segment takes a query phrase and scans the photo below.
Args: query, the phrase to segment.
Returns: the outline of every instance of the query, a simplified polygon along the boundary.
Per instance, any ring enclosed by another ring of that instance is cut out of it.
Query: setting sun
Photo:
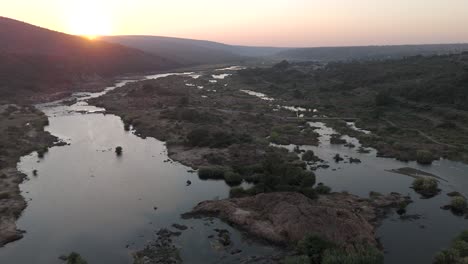
[[[110,35],[112,32],[111,21],[110,16],[105,13],[104,7],[90,1],[84,1],[77,3],[70,8],[70,13],[68,19],[69,31],[73,34],[82,36],[86,37],[91,40],[103,35]]]

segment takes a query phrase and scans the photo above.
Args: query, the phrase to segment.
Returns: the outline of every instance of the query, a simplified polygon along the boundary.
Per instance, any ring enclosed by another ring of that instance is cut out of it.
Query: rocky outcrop
[[[352,247],[357,244],[363,244],[378,245],[375,236],[375,225],[382,212],[381,208],[398,205],[406,199],[395,193],[385,196],[376,196],[370,199],[364,199],[357,196],[345,193],[336,193],[321,196],[317,199],[312,200],[299,193],[284,193],[268,193],[256,195],[251,197],[202,202],[195,207],[192,212],[184,215],[186,217],[193,217],[209,215],[218,217],[243,229],[254,236],[265,239],[271,242],[281,244],[287,244],[301,240],[306,234],[312,234],[320,236],[344,247]]]

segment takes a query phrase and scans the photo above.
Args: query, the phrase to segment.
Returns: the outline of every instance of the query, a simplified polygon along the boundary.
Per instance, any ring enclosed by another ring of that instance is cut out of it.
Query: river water
[[[130,132],[126,132],[120,117],[102,114],[103,109],[88,105],[85,100],[89,98],[99,96],[112,89],[125,85],[128,81],[122,81],[100,93],[77,93],[78,102],[70,107],[59,103],[50,103],[38,107],[48,115],[50,125],[45,129],[71,145],[51,148],[43,159],[38,159],[36,153],[23,157],[18,165],[19,169],[29,176],[29,180],[21,185],[22,194],[29,203],[18,222],[18,228],[27,231],[24,238],[0,249],[0,264],[45,264],[62,263],[57,257],[75,251],[79,253],[91,264],[124,264],[132,263],[131,253],[141,248],[155,237],[155,231],[160,228],[169,227],[175,222],[190,227],[176,240],[176,245],[182,248],[181,256],[188,263],[237,263],[239,257],[213,248],[217,246],[206,236],[214,234],[213,228],[224,228],[231,232],[233,244],[232,250],[239,248],[243,250],[242,256],[269,254],[273,252],[272,248],[245,240],[241,234],[227,225],[216,220],[208,226],[205,220],[181,220],[180,214],[190,211],[197,203],[205,200],[227,198],[230,188],[222,181],[200,181],[196,173],[189,173],[190,168],[175,162],[169,162],[164,142],[151,138],[142,139]],[[118,158],[114,152],[116,146],[123,146],[123,155]],[[170,74],[146,76],[153,79],[170,75]],[[38,175],[33,177],[32,170],[37,170]],[[187,180],[191,181],[192,185],[186,186]]]
[[[232,233],[233,249],[239,248],[243,250],[242,256],[272,254],[275,249],[247,240],[237,231],[217,220],[209,226],[205,220],[181,220],[180,214],[188,211],[201,200],[220,199],[228,197],[229,187],[222,181],[202,181],[187,167],[175,162],[169,161],[164,143],[152,138],[141,139],[131,132],[125,132],[121,119],[117,116],[103,114],[104,110],[87,104],[86,99],[99,96],[130,81],[126,79],[100,93],[79,93],[75,95],[79,102],[68,107],[58,102],[38,106],[48,115],[50,124],[46,129],[71,145],[51,148],[42,160],[34,153],[22,158],[18,166],[30,179],[21,185],[22,194],[28,202],[28,206],[18,221],[18,228],[27,231],[23,239],[9,244],[0,250],[0,263],[13,264],[47,264],[60,263],[59,256],[74,251],[78,252],[91,264],[126,264],[132,262],[131,252],[141,248],[155,237],[155,230],[177,223],[189,226],[175,242],[180,247],[182,257],[186,263],[238,263],[240,256],[234,256],[218,250],[206,236],[214,234],[213,228],[226,228]],[[439,161],[430,166],[421,166],[415,163],[403,163],[393,159],[377,158],[375,152],[360,154],[354,149],[330,144],[329,135],[335,132],[321,123],[311,123],[321,135],[319,146],[299,146],[303,149],[311,149],[332,167],[316,171],[318,182],[323,182],[335,191],[345,191],[367,197],[370,190],[385,193],[394,191],[410,195],[415,202],[408,207],[408,215],[418,215],[418,219],[402,219],[396,214],[390,215],[378,229],[378,235],[385,248],[386,263],[430,263],[435,252],[447,246],[452,238],[463,229],[468,229],[468,221],[438,208],[450,202],[446,192],[458,191],[468,196],[468,165],[449,161]],[[435,174],[446,180],[439,182],[443,193],[431,199],[422,199],[410,188],[413,178],[386,171],[403,167],[412,167]],[[335,154],[362,159],[362,164],[335,163],[332,158]],[[113,151],[116,146],[123,146],[123,156],[117,157]],[[344,137],[358,147],[359,143],[356,139]],[[171,74],[146,76],[155,79]],[[38,170],[38,175],[33,177],[32,170]],[[193,183],[186,187],[187,179]],[[295,146],[286,146],[292,150]]]

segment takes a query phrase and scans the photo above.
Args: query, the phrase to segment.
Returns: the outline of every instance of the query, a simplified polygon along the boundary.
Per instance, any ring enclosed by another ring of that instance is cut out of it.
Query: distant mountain
[[[426,56],[435,55],[454,54],[468,51],[468,44],[436,44],[432,45],[406,45],[384,46],[366,46],[344,47],[326,47],[289,49],[281,51],[274,55],[275,58],[282,60],[282,59],[297,61],[335,61],[358,60],[389,59],[395,59],[412,56],[421,55]]]
[[[116,43],[130,47],[139,49],[148,53],[159,54],[167,58],[170,58],[182,64],[212,64],[225,62],[242,60],[242,56],[230,52],[222,47],[219,47],[224,45],[222,44],[214,42],[185,39],[153,36],[110,36],[100,38],[106,41]]]
[[[251,57],[265,57],[274,55],[278,52],[287,48],[264,47],[242,46],[229,45],[211,41],[178,38],[155,36],[108,36],[102,38],[103,40],[120,44],[130,47],[140,49],[146,52],[160,55],[172,59],[184,64],[203,64],[222,63],[239,61]]]
[[[79,86],[83,82],[97,79],[101,77],[109,77],[126,73],[136,73],[165,70],[179,66],[179,64],[166,58],[120,45],[97,40],[90,41],[84,38],[53,31],[4,17],[0,17],[0,95],[7,95],[16,94],[16,89],[22,89],[17,93],[30,91],[41,92],[52,92],[66,90],[71,90]]]

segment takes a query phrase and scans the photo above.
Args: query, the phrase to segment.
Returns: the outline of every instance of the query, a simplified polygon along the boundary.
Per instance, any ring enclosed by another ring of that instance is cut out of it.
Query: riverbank
[[[0,144],[1,148],[0,155],[0,247],[8,243],[22,238],[23,231],[16,229],[16,221],[19,217],[27,204],[20,192],[19,185],[25,180],[26,175],[17,170],[17,164],[21,157],[30,153],[36,150],[39,161],[47,152],[49,147],[53,146],[57,138],[44,131],[44,127],[48,125],[48,119],[43,113],[31,106],[23,106],[11,104],[0,105]],[[32,171],[34,175],[39,176],[40,171]]]

